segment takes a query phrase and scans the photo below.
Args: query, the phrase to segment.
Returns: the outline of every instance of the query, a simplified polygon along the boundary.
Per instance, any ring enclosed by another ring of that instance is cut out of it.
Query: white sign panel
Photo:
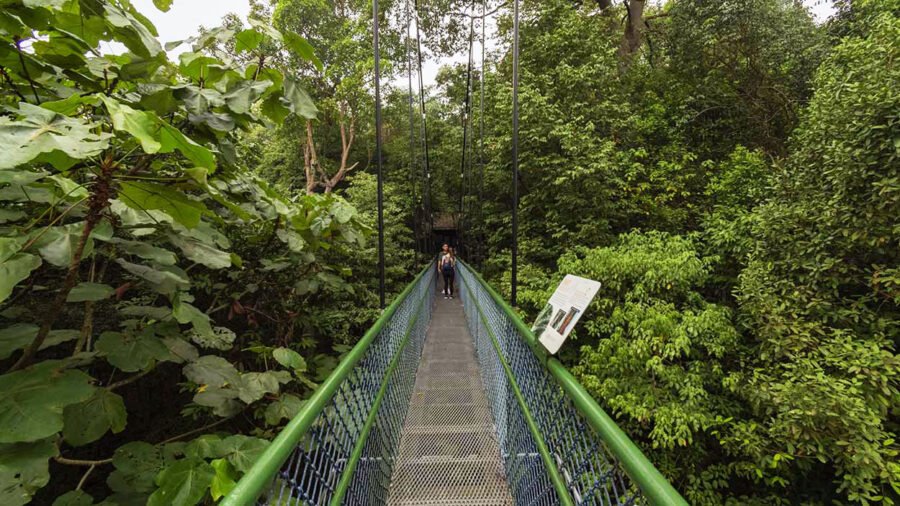
[[[532,329],[544,347],[552,354],[556,354],[602,285],[598,282],[572,275],[567,275],[557,288],[547,304],[537,318]]]

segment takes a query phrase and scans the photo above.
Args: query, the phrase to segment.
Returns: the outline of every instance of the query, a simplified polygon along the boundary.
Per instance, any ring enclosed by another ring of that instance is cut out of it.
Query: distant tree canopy
[[[565,273],[598,279],[602,289],[559,356],[691,504],[898,504],[900,498],[900,118],[900,0],[840,0],[834,18],[819,24],[794,0],[544,1],[521,2],[519,267],[520,311],[534,317]],[[225,495],[379,314],[375,214],[374,113],[371,2],[357,0],[253,0],[248,20],[233,15],[182,43],[180,56],[169,56],[153,25],[128,0],[6,0],[0,10],[0,452],[0,504],[211,505]],[[476,34],[482,7],[496,20],[496,38],[472,74],[472,114],[462,111],[468,83],[465,63],[443,66],[423,97],[408,94],[406,72],[417,67],[416,25],[407,26],[417,2],[383,1],[381,34],[386,258],[388,295],[399,292],[430,255],[425,195],[434,214],[463,212],[461,253],[503,291],[510,288],[511,206],[511,14],[508,2],[474,3]],[[467,51],[472,1],[418,1],[422,49],[426,60]],[[424,179],[424,129],[417,106],[424,98],[431,177]],[[464,122],[469,121],[467,162],[462,164]],[[168,10],[172,0],[154,0],[157,9]]]

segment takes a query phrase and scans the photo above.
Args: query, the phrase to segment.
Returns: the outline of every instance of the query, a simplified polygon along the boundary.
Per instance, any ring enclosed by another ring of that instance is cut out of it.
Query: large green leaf
[[[19,323],[0,330],[0,360],[7,358],[16,350],[23,349],[34,340],[39,330],[38,325]],[[42,350],[66,342],[76,339],[80,335],[80,331],[71,329],[58,329],[49,332],[39,349]]]
[[[189,238],[185,238],[178,235],[172,234],[169,237],[170,241],[180,249],[188,259],[212,269],[223,269],[231,266],[232,262],[230,253],[223,251],[205,243]]]
[[[211,328],[209,332],[203,330],[199,330],[195,327],[190,334],[193,341],[202,347],[216,349],[226,351],[231,349],[236,338],[236,333],[227,327],[217,326]]]
[[[113,126],[117,130],[127,132],[137,139],[146,153],[156,153],[161,150],[162,144],[158,139],[161,126],[159,118],[154,112],[136,110],[111,98],[100,96],[109,113]]]
[[[173,0],[153,0],[154,5],[161,11],[166,12],[170,9],[173,2]]]
[[[166,360],[177,363],[181,363],[195,361],[199,356],[198,350],[192,345],[180,337],[165,337],[162,340],[170,352],[170,356]]]
[[[64,226],[52,227],[40,232],[42,235],[36,240],[35,245],[44,260],[57,267],[68,268],[71,264],[84,232],[85,222],[70,223]],[[88,237],[81,254],[82,259],[86,257],[93,251],[93,237]]]
[[[112,287],[105,284],[86,282],[82,282],[72,288],[66,299],[67,302],[74,302],[97,301],[103,300],[110,297],[116,290]]]
[[[218,454],[228,459],[238,471],[244,472],[248,471],[269,445],[269,441],[259,438],[241,435],[231,435],[215,445]]]
[[[194,164],[199,167],[205,168],[212,172],[216,169],[216,164],[215,155],[208,149],[198,144],[194,141],[186,136],[179,130],[173,126],[163,122],[160,132],[160,137],[163,147],[161,152],[165,153],[170,152],[176,149],[181,152],[184,156]]]
[[[216,474],[210,486],[210,491],[212,498],[216,501],[230,492],[236,485],[237,474],[230,462],[226,459],[215,459],[210,464],[214,469]]]
[[[19,506],[29,503],[33,494],[48,483],[50,478],[49,467],[49,459],[58,455],[58,450],[53,437],[33,442],[26,443],[0,444],[0,504],[7,506]]]
[[[63,432],[66,442],[74,446],[81,446],[100,439],[109,429],[114,433],[119,433],[125,428],[127,416],[125,407],[122,397],[104,388],[97,388],[92,397],[80,403],[67,406],[64,410],[64,425]]]
[[[41,258],[27,253],[18,253],[0,263],[0,302],[6,300],[11,294],[16,285],[28,278],[34,270],[41,266]]]
[[[119,40],[130,50],[136,54],[144,57],[157,55],[164,50],[150,29],[129,12],[111,3],[104,3],[107,21],[117,34]]]
[[[267,372],[252,372],[242,374],[238,383],[233,386],[237,389],[239,398],[246,404],[250,404],[260,399],[267,393],[277,394],[280,388],[278,378],[271,373]]]
[[[144,265],[134,264],[126,261],[120,258],[115,261],[124,269],[130,273],[141,278],[150,283],[157,292],[167,295],[172,295],[179,290],[189,288],[190,284],[189,279],[184,271],[174,266],[161,266],[158,270]]]
[[[174,220],[189,228],[199,225],[201,214],[206,211],[206,207],[200,202],[188,198],[185,194],[170,187],[154,183],[132,181],[122,182],[119,197],[127,206],[140,210],[160,210],[171,216]]]
[[[323,65],[321,61],[316,55],[313,47],[304,37],[292,32],[284,32],[284,43],[290,50],[303,59],[312,63],[320,73],[323,69]]]
[[[109,113],[115,129],[128,133],[138,140],[146,153],[170,153],[176,150],[180,151],[185,157],[196,165],[214,171],[216,166],[215,161],[215,155],[210,151],[187,137],[176,128],[159,118],[155,112],[135,109],[112,98],[100,96]]]
[[[285,77],[284,84],[284,95],[290,105],[289,106],[293,113],[304,118],[310,119],[314,119],[318,116],[318,111],[312,99],[302,86],[294,79],[290,77]]]
[[[244,114],[248,113],[253,105],[273,83],[267,80],[262,81],[242,81],[238,83],[223,96],[229,109],[238,114]]]
[[[156,478],[156,482],[159,488],[150,496],[147,506],[193,506],[202,500],[210,486],[215,475],[215,470],[206,462],[202,460],[186,458],[178,461],[169,467],[162,470]]]
[[[207,314],[189,303],[183,302],[176,300],[173,306],[173,315],[178,323],[186,324],[190,323],[193,327],[196,333],[203,336],[211,336],[213,332],[209,317]],[[195,339],[198,344],[204,344],[199,342]]]
[[[215,434],[206,434],[198,437],[188,443],[184,448],[183,453],[185,457],[191,458],[204,459],[217,458],[221,456],[215,448],[215,444],[221,441],[221,437]]]
[[[210,387],[196,393],[193,399],[194,402],[201,406],[213,408],[213,414],[224,418],[232,416],[240,412],[244,406],[241,402],[237,400],[238,395],[235,390],[228,388],[222,388]]]
[[[273,426],[279,425],[283,419],[293,419],[306,402],[293,394],[283,394],[279,399],[269,404],[266,409],[264,414],[266,423]]]
[[[16,350],[22,349],[30,343],[37,334],[39,329],[37,325],[29,324],[19,323],[0,330],[0,360],[8,358]]]
[[[38,106],[21,103],[17,112],[18,119],[8,116],[0,116],[0,151],[3,155],[0,159],[0,170],[13,168],[29,162],[43,154],[58,152],[75,159],[85,159],[99,154],[108,147],[109,135],[96,133],[96,125],[84,122],[78,118],[70,118]]]
[[[150,260],[160,265],[167,266],[176,265],[178,258],[174,253],[168,250],[156,246],[147,242],[137,241],[115,240],[116,245],[123,251],[147,260]]]
[[[81,490],[74,490],[66,493],[54,500],[52,506],[92,506],[94,503],[93,497]]]
[[[22,211],[10,209],[0,209],[0,224],[18,221],[28,215]]]
[[[194,362],[184,367],[184,375],[191,381],[199,385],[208,385],[212,387],[222,387],[226,385],[234,385],[239,383],[240,379],[240,374],[234,366],[224,358],[212,355],[209,355],[201,357]]]
[[[148,329],[141,332],[128,332],[124,333],[108,331],[101,334],[95,346],[96,349],[105,355],[109,363],[125,372],[134,372],[142,370],[155,361],[163,360],[169,358],[169,351],[165,344]]]
[[[148,492],[154,489],[154,479],[164,464],[164,459],[159,447],[140,441],[135,441],[119,447],[113,454],[113,465],[116,470],[114,474],[118,473],[117,480],[139,492]],[[119,487],[111,487],[116,491]]]
[[[235,37],[235,51],[239,53],[251,50],[256,49],[264,39],[264,35],[254,29],[245,29],[237,34]]]
[[[301,355],[295,351],[284,347],[278,347],[273,352],[273,356],[277,362],[284,366],[299,372],[305,372],[307,369],[307,364]]]
[[[63,410],[66,406],[83,401],[93,395],[94,387],[90,385],[92,378],[81,371],[65,369],[64,363],[60,361],[44,361],[32,367],[0,376],[0,443],[10,443],[34,441],[54,435],[63,428]]]

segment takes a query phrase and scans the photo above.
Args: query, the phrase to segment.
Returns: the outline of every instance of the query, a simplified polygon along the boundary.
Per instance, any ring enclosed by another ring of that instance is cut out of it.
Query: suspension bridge
[[[319,388],[221,504],[228,506],[256,504],[285,505],[640,505],[681,505],[688,504],[559,361],[548,355],[519,317],[469,265],[458,262],[459,299],[435,298],[436,268],[429,265],[409,284]]]
[[[379,291],[382,315],[321,385],[221,503],[226,506],[265,505],[395,505],[399,506],[578,505],[687,505],[686,501],[558,360],[550,356],[510,306],[467,263],[457,263],[460,299],[436,299],[436,265],[426,267],[385,309],[382,143],[378,0],[373,0],[373,29],[378,226]],[[412,60],[410,54],[411,22],[415,18],[423,164],[421,175],[426,234],[434,234],[421,51],[417,0],[412,11],[406,0],[411,176],[415,177]],[[512,235],[511,303],[516,304],[517,273],[519,0],[513,0]],[[471,178],[468,127],[471,120],[474,15],[470,15],[469,42],[458,220],[463,220],[466,189],[479,185]],[[484,93],[482,80],[479,164],[483,181]],[[484,64],[484,17],[488,14],[482,1],[482,68]],[[416,236],[416,250],[422,252],[425,241]],[[465,225],[458,222],[460,247]]]

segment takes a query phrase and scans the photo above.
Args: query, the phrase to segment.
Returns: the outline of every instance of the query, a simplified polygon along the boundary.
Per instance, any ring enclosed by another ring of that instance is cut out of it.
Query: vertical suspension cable
[[[518,99],[519,59],[519,0],[513,0],[514,21],[513,26],[513,82],[512,99],[513,103],[512,116],[512,155],[513,177],[512,226],[512,251],[511,286],[511,305],[516,308],[517,302],[517,279],[518,257],[518,201],[519,197],[518,190],[519,177],[518,158],[518,134],[519,122]]]
[[[433,215],[431,207],[431,179],[429,155],[428,140],[427,118],[425,104],[424,85],[423,81],[422,64],[421,38],[418,5],[418,0],[414,0],[414,5],[416,24],[416,36],[418,68],[418,76],[420,107],[420,112],[422,124],[422,138],[424,154],[424,172],[423,176],[424,186],[424,197],[425,211],[428,227],[427,233],[428,239],[428,248],[434,247],[433,226]]]
[[[376,139],[377,186],[377,215],[378,237],[379,285],[380,308],[385,309],[385,273],[384,240],[383,197],[382,137],[382,118],[380,88],[380,63],[379,40],[379,15],[378,0],[373,0],[373,34],[374,68],[375,105]]]
[[[478,189],[478,203],[484,202],[483,196],[484,180],[484,127],[485,123],[484,114],[485,82],[485,74],[486,28],[486,4],[487,0],[482,0],[481,32],[481,60],[480,91],[480,117],[479,166]],[[483,205],[477,205],[480,230],[478,241],[478,264],[481,268],[484,248],[484,222]]]
[[[458,246],[461,253],[463,248],[464,228],[464,204],[467,180],[466,175],[466,168],[468,145],[468,128],[471,112],[470,102],[471,94],[471,77],[473,60],[474,16],[470,14],[470,22],[466,84],[465,100],[463,110],[463,127],[462,154],[460,168],[460,185],[458,222],[459,242]],[[470,11],[474,11],[475,2],[472,0]]]
[[[420,207],[417,195],[416,172],[415,167],[417,163],[415,155],[415,136],[414,132],[415,126],[413,108],[412,75],[412,66],[410,42],[411,38],[411,25],[410,0],[405,1],[406,20],[407,24],[406,29],[406,44],[405,44],[408,75],[408,101],[409,123],[409,168],[412,192],[413,194],[413,218],[414,240],[413,262],[416,267],[419,263],[420,253],[422,249],[420,240],[419,213]]]

